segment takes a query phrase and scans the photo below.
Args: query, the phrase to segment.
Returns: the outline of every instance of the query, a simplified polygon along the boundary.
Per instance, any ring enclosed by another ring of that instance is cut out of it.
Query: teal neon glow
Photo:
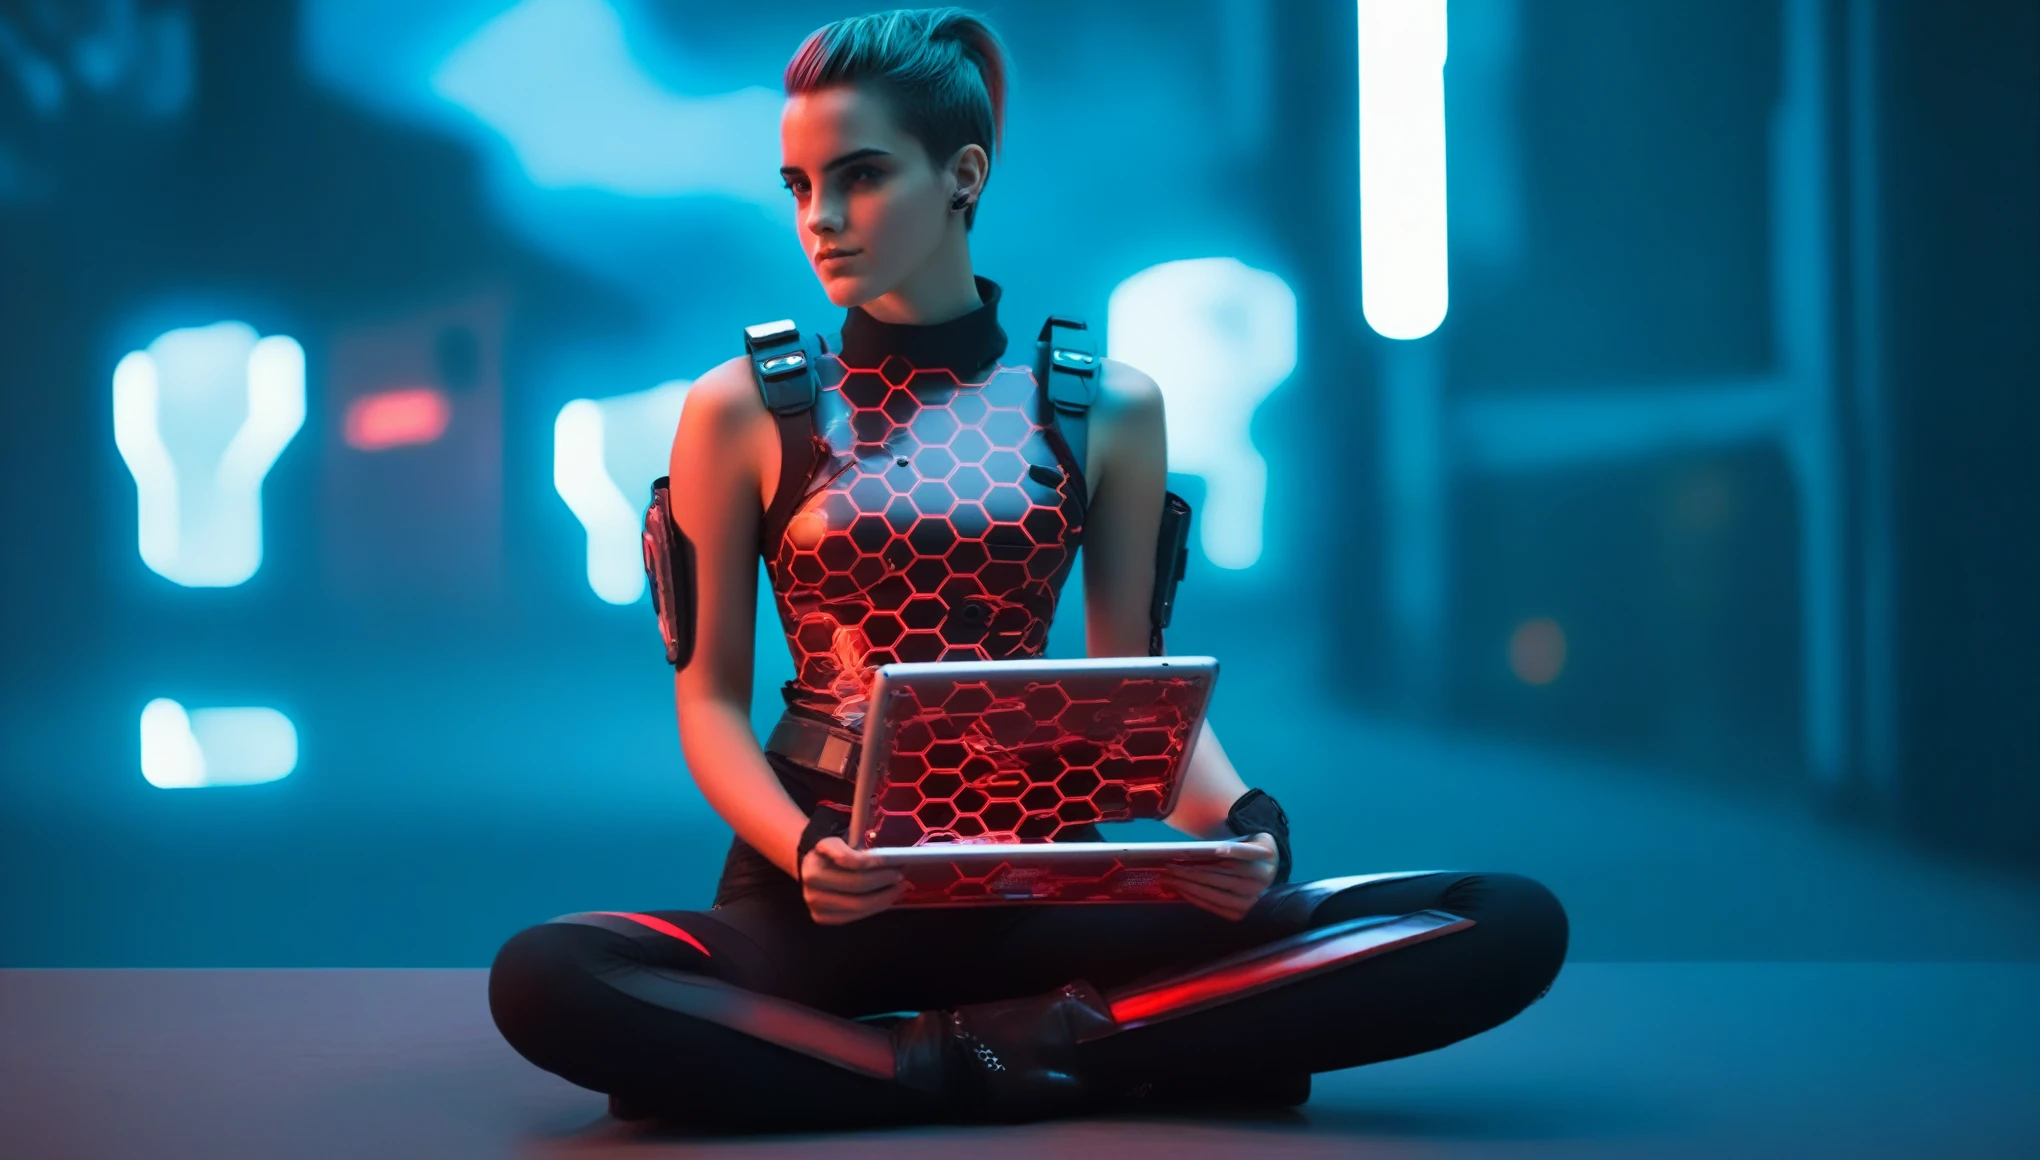
[[[141,767],[144,778],[154,787],[170,789],[252,785],[278,780],[294,771],[298,758],[298,740],[294,725],[283,713],[267,707],[235,707],[188,710],[175,700],[159,698],[146,704],[140,718]]]
[[[524,0],[488,22],[449,54],[430,80],[434,93],[467,111],[508,142],[525,174],[540,188],[598,188],[632,196],[671,196],[696,193],[726,194],[779,210],[786,202],[780,181],[777,126],[783,97],[777,90],[756,86],[696,97],[667,90],[633,57],[620,14],[605,0]]]
[[[1138,272],[1115,287],[1108,302],[1109,355],[1139,368],[1155,378],[1167,403],[1170,470],[1202,476],[1209,487],[1196,523],[1204,556],[1219,567],[1242,570],[1254,564],[1262,554],[1268,463],[1252,442],[1249,428],[1256,409],[1293,371],[1297,361],[1298,319],[1296,294],[1282,278],[1229,257],[1166,262]]]
[[[1383,337],[1408,340],[1426,336],[1441,324],[1448,309],[1445,143],[1443,75],[1447,42],[1446,0],[1358,0],[1359,149],[1362,307],[1367,323]]]
[[[175,583],[195,587],[222,587],[242,584],[258,571],[262,558],[261,488],[269,470],[303,424],[305,413],[304,353],[296,341],[283,335],[260,338],[246,323],[222,322],[211,326],[170,331],[119,361],[113,376],[115,442],[137,485],[139,555],[151,569]]]
[[[576,399],[564,406],[555,420],[554,486],[586,532],[586,575],[595,595],[612,604],[631,604],[639,599],[645,588],[641,549],[642,521],[652,481],[666,472],[670,447],[690,382],[676,379],[642,392],[601,399]]]

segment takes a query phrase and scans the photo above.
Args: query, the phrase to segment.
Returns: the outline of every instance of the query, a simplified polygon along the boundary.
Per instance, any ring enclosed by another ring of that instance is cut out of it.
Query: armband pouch
[[[669,503],[669,477],[660,477],[652,484],[650,504],[645,514],[643,536],[643,559],[658,625],[669,664],[683,669],[691,658],[694,644],[696,603],[694,554],[691,544],[673,521]]]
[[[1166,492],[1156,550],[1155,573],[1150,612],[1149,655],[1163,655],[1162,632],[1171,622],[1178,584],[1186,574],[1191,513],[1190,505],[1181,497],[1172,492]]]

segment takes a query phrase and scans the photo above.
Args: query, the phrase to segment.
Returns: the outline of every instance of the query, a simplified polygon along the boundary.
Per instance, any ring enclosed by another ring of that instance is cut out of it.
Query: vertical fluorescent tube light
[[[1377,333],[1392,339],[1419,339],[1441,324],[1448,306],[1443,68],[1446,57],[1446,0],[1358,0],[1359,141],[1362,305],[1366,321]]]

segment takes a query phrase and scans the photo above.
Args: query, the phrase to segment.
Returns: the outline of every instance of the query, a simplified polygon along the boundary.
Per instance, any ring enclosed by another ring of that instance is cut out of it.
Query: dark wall
[[[1883,349],[1890,396],[1898,621],[1896,667],[1904,814],[1918,830],[1953,845],[2032,859],[2040,851],[2040,552],[2040,3],[1994,0],[1947,5],[1888,3],[1883,46]]]

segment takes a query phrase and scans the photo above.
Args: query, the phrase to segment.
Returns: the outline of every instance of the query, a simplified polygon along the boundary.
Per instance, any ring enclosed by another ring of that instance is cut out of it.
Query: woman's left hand
[[[1234,850],[1219,864],[1172,867],[1169,872],[1174,889],[1187,901],[1230,920],[1237,921],[1248,912],[1273,881],[1278,865],[1277,848],[1271,834],[1261,833],[1234,843]]]

